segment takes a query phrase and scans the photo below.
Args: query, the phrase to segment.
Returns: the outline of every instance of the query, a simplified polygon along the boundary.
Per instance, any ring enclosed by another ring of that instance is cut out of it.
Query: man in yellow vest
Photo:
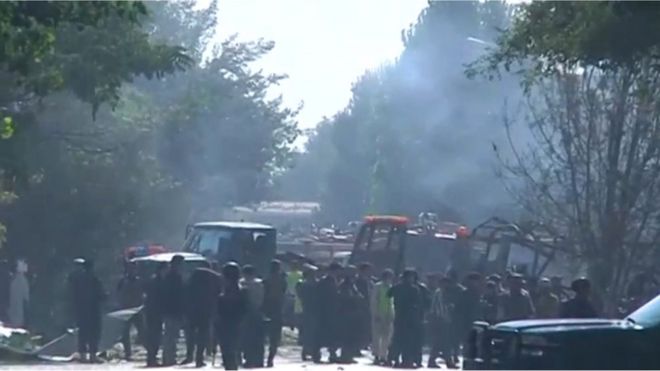
[[[374,357],[374,364],[381,365],[385,365],[387,361],[387,353],[391,338],[393,329],[394,309],[391,297],[388,296],[388,292],[392,286],[394,274],[391,270],[387,269],[381,274],[381,280],[375,284],[371,294],[371,301],[370,305],[372,325],[372,350]]]

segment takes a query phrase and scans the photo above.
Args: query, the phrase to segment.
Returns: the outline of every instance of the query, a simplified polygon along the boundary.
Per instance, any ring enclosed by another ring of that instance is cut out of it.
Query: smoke
[[[474,225],[491,216],[513,213],[512,199],[495,173],[500,164],[493,150],[494,145],[501,149],[508,147],[503,120],[505,110],[519,105],[522,97],[517,78],[507,74],[499,81],[470,80],[465,73],[466,65],[485,53],[497,36],[497,29],[507,26],[511,9],[504,2],[433,2],[421,14],[416,25],[404,33],[405,49],[396,62],[368,73],[356,82],[351,103],[345,113],[357,128],[357,154],[343,155],[347,151],[339,150],[337,159],[330,164],[316,153],[321,146],[310,146],[306,155],[319,161],[318,167],[331,169],[324,174],[331,184],[325,192],[333,193],[332,180],[327,178],[331,171],[349,173],[359,177],[369,177],[370,168],[358,168],[360,152],[367,152],[366,159],[384,164],[387,175],[386,188],[391,189],[382,211],[412,214],[427,210],[447,210],[448,216]],[[351,199],[344,193],[327,196],[323,208],[336,208],[333,204]],[[354,180],[353,193],[368,192],[360,189],[360,180]],[[336,131],[329,140],[337,145],[338,135]],[[360,215],[341,215],[346,221]],[[305,177],[299,172],[292,172],[296,177]],[[336,118],[330,125],[339,125]],[[522,131],[514,135],[528,135]]]

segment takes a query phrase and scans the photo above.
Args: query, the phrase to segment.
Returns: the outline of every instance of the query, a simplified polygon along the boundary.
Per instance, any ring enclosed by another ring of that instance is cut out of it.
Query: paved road
[[[325,364],[317,365],[310,362],[301,362],[299,359],[299,348],[294,346],[288,346],[280,349],[280,355],[276,358],[275,367],[272,369],[265,369],[263,370],[284,371],[375,371],[393,370],[390,368],[380,367],[371,365],[368,357],[359,358],[357,364],[345,365],[336,365]],[[109,361],[107,363],[94,365],[73,363],[46,363],[24,364],[6,364],[0,363],[0,370],[34,370],[57,371],[98,370],[114,370],[118,371],[125,370],[147,370],[142,362]],[[157,368],[157,370],[198,370],[192,365],[186,365],[163,368]],[[204,369],[210,370],[214,369],[221,370],[221,366],[217,365],[214,367],[209,364]],[[218,356],[217,364],[220,361]]]
[[[309,362],[301,362],[298,358],[297,349],[288,347],[282,350],[282,356],[276,358],[276,366],[272,369],[265,369],[263,370],[283,371],[287,370],[296,371],[332,371],[353,370],[357,371],[364,370],[374,371],[387,370],[392,370],[387,368],[371,366],[367,357],[359,359],[359,363],[351,365],[334,365],[326,364],[316,365]],[[119,361],[111,361],[106,363],[92,365],[88,364],[68,363],[46,363],[24,364],[4,364],[0,363],[0,370],[39,370],[52,371],[95,370],[146,370],[143,363]],[[156,370],[198,370],[192,365],[179,366],[158,368]],[[220,365],[212,366],[209,364],[203,369],[222,369]],[[217,364],[220,361],[218,356]]]

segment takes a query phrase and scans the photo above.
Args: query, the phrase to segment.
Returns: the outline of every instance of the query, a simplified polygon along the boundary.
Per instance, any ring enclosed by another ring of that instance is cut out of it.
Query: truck
[[[247,264],[253,265],[261,275],[265,275],[268,270],[269,263],[276,255],[277,232],[275,228],[269,225],[245,222],[214,221],[216,222],[201,222],[188,226],[183,251],[200,254],[210,260],[222,264],[229,261],[234,261],[242,265]]]
[[[406,216],[371,215],[364,218],[357,234],[349,260],[349,264],[358,264],[362,262],[368,262],[378,271],[388,268],[398,273],[409,267],[415,268],[420,273],[443,272],[451,268],[463,273],[473,267],[472,249],[469,243],[467,228],[459,224],[446,222],[430,228],[426,225],[411,226],[409,220]]]
[[[603,369],[660,369],[660,353],[657,349],[657,345],[660,340],[660,297],[659,295],[623,319],[548,319],[511,321],[492,325],[484,322],[475,322],[464,351],[463,368],[467,370],[485,369],[492,370],[539,369],[543,370],[560,369],[584,369],[588,370]]]

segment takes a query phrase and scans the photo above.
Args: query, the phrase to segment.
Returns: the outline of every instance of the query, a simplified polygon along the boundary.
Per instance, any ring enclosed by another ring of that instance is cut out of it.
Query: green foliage
[[[521,6],[510,29],[500,35],[496,46],[490,53],[471,65],[470,74],[482,73],[495,77],[501,69],[529,73],[528,77],[552,74],[560,65],[564,68],[572,68],[580,66],[593,66],[603,69],[612,69],[634,65],[642,57],[650,55],[658,56],[660,41],[660,4],[653,2],[598,1],[590,2],[556,2],[534,1]]]
[[[134,76],[161,77],[189,66],[192,61],[185,53],[182,47],[150,43],[148,34],[141,28],[141,21],[146,14],[146,7],[140,2],[5,2],[0,4],[0,36],[3,41],[3,47],[0,51],[0,63],[7,71],[19,75],[17,85],[42,97],[54,91],[69,90],[82,100],[91,104],[94,114],[103,102],[114,104],[119,100],[119,89],[123,83],[132,81]]]
[[[5,139],[10,139],[14,132],[14,124],[13,119],[9,116],[3,118],[2,125],[2,129],[0,134],[0,138]]]
[[[348,107],[324,124],[308,145],[307,151],[297,159],[296,166],[282,181],[283,185],[297,184],[292,195],[309,194],[320,200],[327,221],[338,223],[359,218],[366,213],[401,213],[415,216],[422,211],[437,211],[445,218],[478,223],[488,216],[508,198],[492,171],[493,165],[491,141],[503,141],[503,131],[496,121],[506,95],[517,95],[517,82],[512,79],[496,83],[467,80],[464,74],[464,63],[471,61],[483,52],[482,46],[467,41],[470,36],[487,40],[494,38],[497,29],[506,26],[510,9],[502,2],[433,2],[421,14],[415,26],[403,33],[404,51],[397,61],[364,74],[353,86],[352,97]],[[308,184],[311,189],[301,190],[300,184]]]
[[[148,3],[148,18],[140,3],[78,3],[53,3],[53,8],[28,8],[32,11],[61,11],[56,21],[42,19],[39,24],[54,38],[42,49],[24,50],[40,57],[24,71],[0,70],[0,109],[6,140],[0,140],[0,216],[6,224],[6,247],[1,253],[10,258],[25,257],[36,277],[33,289],[34,327],[59,334],[62,326],[63,281],[72,257],[79,255],[96,257],[107,286],[111,286],[121,265],[119,258],[122,247],[149,240],[178,248],[187,223],[204,218],[218,218],[223,206],[265,198],[271,190],[273,175],[288,165],[292,145],[298,134],[294,111],[283,106],[280,98],[267,98],[267,89],[286,77],[253,71],[248,66],[274,48],[271,42],[239,43],[233,38],[212,49],[208,42],[216,23],[216,9],[190,10],[191,2]],[[24,3],[1,3],[0,10],[27,13]],[[135,6],[140,11],[131,16],[118,10]],[[100,11],[109,9],[93,20],[83,12]],[[4,227],[0,227],[0,242],[4,241]],[[97,115],[89,116],[89,103]]]

